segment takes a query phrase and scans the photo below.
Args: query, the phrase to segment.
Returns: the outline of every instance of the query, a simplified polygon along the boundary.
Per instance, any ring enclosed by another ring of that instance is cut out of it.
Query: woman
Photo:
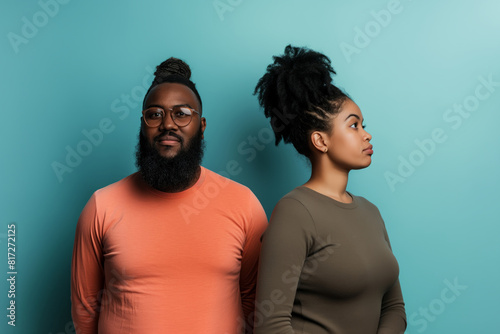
[[[363,197],[355,196],[346,191],[349,171],[370,166],[373,150],[370,134],[364,130],[362,113],[353,100],[332,83],[331,75],[335,73],[327,56],[308,49],[288,45],[283,56],[274,57],[274,63],[268,66],[266,73],[259,81],[255,90],[266,116],[270,118],[277,144],[282,140],[286,143],[292,143],[298,152],[309,159],[312,167],[311,177],[305,184],[294,189],[280,200],[273,211],[268,229],[264,232],[258,283],[255,319],[255,333],[364,334],[403,334],[407,323],[399,279],[399,268],[391,249],[384,223],[377,208]]]

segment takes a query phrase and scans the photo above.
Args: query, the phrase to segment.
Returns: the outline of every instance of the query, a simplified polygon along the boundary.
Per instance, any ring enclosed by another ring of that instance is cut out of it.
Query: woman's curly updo
[[[191,71],[189,65],[180,59],[172,57],[159,64],[156,68],[154,75],[155,76],[151,85],[144,97],[143,106],[151,90],[158,85],[164,83],[177,83],[182,84],[190,88],[194,92],[198,99],[200,103],[200,108],[202,104],[201,98],[196,88],[194,83],[190,79],[191,75]]]
[[[291,142],[299,153],[309,157],[311,153],[309,146],[309,135],[313,130],[331,132],[331,117],[340,111],[343,102],[349,97],[332,83],[332,75],[336,74],[328,57],[322,54],[307,48],[301,48],[287,45],[282,56],[273,56],[274,62],[268,66],[266,72],[257,83],[254,93],[258,95],[259,104],[264,108],[265,117],[270,118],[272,127],[274,131],[277,145],[282,139],[286,144]]]

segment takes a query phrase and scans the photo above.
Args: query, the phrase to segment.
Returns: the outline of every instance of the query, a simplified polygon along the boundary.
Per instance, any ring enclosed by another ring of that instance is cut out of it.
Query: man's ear
[[[206,128],[206,120],[203,116],[201,119],[201,127],[202,137],[204,140],[204,132]]]
[[[140,118],[140,122],[141,126],[140,128],[141,134],[145,136],[145,124],[143,120],[143,119],[142,115]]]

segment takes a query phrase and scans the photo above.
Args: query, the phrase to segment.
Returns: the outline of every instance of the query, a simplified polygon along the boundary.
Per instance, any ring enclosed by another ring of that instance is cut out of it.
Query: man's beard
[[[186,189],[193,184],[195,179],[198,175],[201,162],[203,156],[205,143],[202,137],[202,133],[201,128],[189,142],[189,146],[184,147],[184,140],[180,138],[180,150],[175,156],[169,158],[161,156],[155,148],[151,145],[140,131],[139,136],[139,141],[136,152],[136,164],[143,178],[149,185],[158,190],[165,192],[178,192]],[[160,135],[162,136],[166,135],[168,131],[166,131]]]

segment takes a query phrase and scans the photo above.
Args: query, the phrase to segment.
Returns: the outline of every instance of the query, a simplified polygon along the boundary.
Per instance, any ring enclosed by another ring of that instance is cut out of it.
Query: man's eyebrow
[[[195,108],[192,108],[190,104],[186,103],[182,104],[178,104],[171,107],[188,107],[193,109]],[[152,105],[148,105],[147,104],[146,109],[154,107],[162,109],[164,109],[164,107],[160,105],[154,104],[150,104]]]
[[[159,105],[153,104],[149,104],[151,105],[147,105],[146,108],[146,109],[150,108],[155,107],[163,109],[163,107]]]
[[[175,105],[172,107],[188,107],[193,109],[195,108],[191,107],[191,105],[187,103],[182,104]]]

